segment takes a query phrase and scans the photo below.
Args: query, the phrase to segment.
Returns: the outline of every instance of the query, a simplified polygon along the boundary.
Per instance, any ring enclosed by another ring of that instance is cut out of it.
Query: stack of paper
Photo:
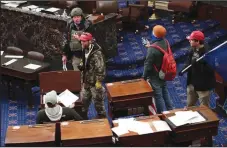
[[[172,116],[168,118],[175,126],[182,126],[182,125],[195,123],[202,122],[206,121],[206,119],[205,119],[196,111],[177,111],[179,112],[175,112],[175,116]]]
[[[118,119],[118,126],[113,128],[112,129],[113,132],[119,136],[129,133],[129,131],[131,131],[139,134],[140,135],[146,134],[153,133],[153,131],[150,126],[149,123],[145,122],[137,121],[134,120],[134,118],[129,118],[127,119]],[[114,121],[115,123],[117,122],[115,121]]]
[[[79,99],[79,97],[74,94],[67,89],[65,91],[58,95],[58,101],[62,103],[65,107],[69,107]]]

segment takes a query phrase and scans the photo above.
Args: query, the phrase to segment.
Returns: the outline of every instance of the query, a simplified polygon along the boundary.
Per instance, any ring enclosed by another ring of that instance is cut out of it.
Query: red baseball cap
[[[80,40],[83,41],[89,41],[93,39],[92,35],[89,33],[84,33],[80,36]]]
[[[205,39],[204,34],[200,31],[193,31],[190,36],[187,36],[187,39],[190,40],[200,40],[198,41],[203,40]]]

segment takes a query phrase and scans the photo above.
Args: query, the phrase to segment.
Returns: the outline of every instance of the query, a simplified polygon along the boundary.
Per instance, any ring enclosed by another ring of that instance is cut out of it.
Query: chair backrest
[[[81,90],[81,75],[80,71],[75,71],[72,70],[68,71],[57,71],[45,72],[39,73],[39,77],[40,87],[41,93],[43,94],[52,90],[54,90],[58,93],[60,93],[66,90],[67,89],[72,92],[80,92]]]
[[[23,50],[17,47],[10,46],[8,47],[7,48],[6,53],[16,55],[23,55]]]
[[[115,0],[111,1],[96,1],[96,11],[100,13],[106,14],[111,13],[118,13],[118,2]]]
[[[36,60],[39,61],[43,61],[44,59],[44,55],[41,53],[34,51],[30,51],[27,53],[27,57],[30,59]]]

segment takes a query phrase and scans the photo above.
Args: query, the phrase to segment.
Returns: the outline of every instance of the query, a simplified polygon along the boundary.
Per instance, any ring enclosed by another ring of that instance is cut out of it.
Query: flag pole
[[[219,48],[224,45],[227,44],[227,41],[224,42],[211,50],[210,51],[206,53],[202,56],[196,60],[196,62],[200,61],[202,59],[208,54]],[[192,65],[191,63],[190,65],[186,67],[186,68],[182,70],[182,73],[186,72]]]

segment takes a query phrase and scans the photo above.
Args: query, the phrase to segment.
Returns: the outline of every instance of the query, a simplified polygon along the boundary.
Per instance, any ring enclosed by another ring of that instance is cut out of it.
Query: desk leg
[[[31,88],[32,90],[32,86],[30,82],[28,81],[26,81],[25,84],[25,90],[27,94],[28,102],[28,107],[30,108],[34,108],[34,100],[32,92]]]
[[[114,117],[113,119],[113,113],[112,102],[109,101],[108,104],[108,112],[109,116],[113,121]]]

